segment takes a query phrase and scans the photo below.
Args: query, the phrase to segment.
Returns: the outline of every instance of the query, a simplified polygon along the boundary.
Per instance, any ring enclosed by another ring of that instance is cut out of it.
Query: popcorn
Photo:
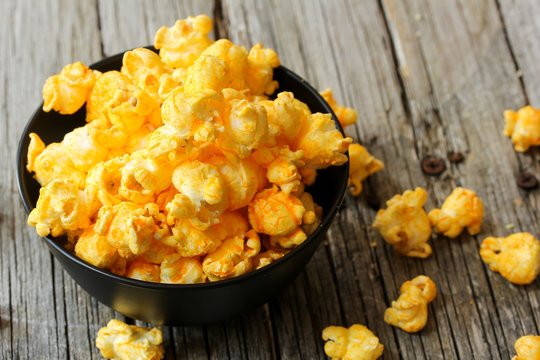
[[[96,80],[102,73],[90,69],[81,62],[76,62],[65,66],[59,74],[51,76],[47,79],[43,88],[43,111],[48,112],[52,110],[58,111],[61,114],[72,114],[81,108],[86,101],[89,93],[93,86]]]
[[[212,21],[207,15],[200,15],[195,17],[189,17],[184,20],[178,20],[172,28],[161,27],[155,35],[154,44],[155,48],[160,50],[159,54],[163,62],[169,66],[176,68],[181,67],[185,68],[191,65],[199,56],[212,42],[208,36],[212,29]]]
[[[331,89],[328,88],[320,92],[321,95],[328,104],[332,109],[337,117],[342,127],[344,127],[355,124],[357,120],[357,113],[354,109],[343,106],[337,103],[336,99],[334,97],[333,93]]]
[[[118,320],[113,319],[104,327],[99,330],[97,336],[96,345],[100,350],[103,357],[107,359],[120,360],[131,360],[135,359],[142,360],[158,360],[163,358],[164,354],[162,334],[161,330],[154,328],[150,330],[145,328],[132,325],[128,325]]]
[[[396,301],[392,301],[391,307],[386,310],[384,314],[384,321],[389,324],[400,328],[405,331],[410,333],[417,332],[424,328],[427,322],[428,314],[428,305],[436,296],[437,291],[435,283],[428,276],[420,275],[409,281],[407,281],[400,287],[400,296]]]
[[[512,358],[512,360],[535,360],[540,359],[540,336],[530,335],[520,337],[515,343],[514,347],[516,351],[517,355]]]
[[[279,85],[273,78],[273,69],[281,64],[276,52],[257,43],[249,50],[226,39],[214,41],[208,38],[213,23],[206,15],[176,21],[175,26],[159,28],[154,39],[159,53],[139,47],[124,54],[120,71],[94,72],[80,64],[73,64],[51,78],[48,90],[54,108],[76,106],[75,111],[86,103],[86,125],[66,134],[62,142],[45,145],[37,134],[31,134],[27,160],[27,170],[34,173],[42,188],[37,206],[28,219],[40,235],[67,235],[70,249],[78,256],[93,265],[119,275],[150,282],[187,283],[215,281],[243,274],[274,262],[302,243],[321,226],[322,210],[305,188],[314,183],[319,169],[342,164],[348,160],[345,154],[352,140],[344,137],[336,128],[329,114],[312,114],[308,106],[288,92],[280,92],[274,100],[269,98]]]
[[[427,243],[431,234],[431,227],[428,216],[423,208],[428,196],[426,191],[422,188],[416,188],[414,191],[408,190],[401,195],[397,195],[387,201],[387,209],[382,209],[378,211],[373,225],[381,234],[386,242],[394,246],[394,249],[399,253],[406,256],[424,258],[428,257],[432,252],[431,246]]]
[[[160,282],[160,276],[161,270],[159,265],[152,264],[144,261],[140,259],[137,259],[130,263],[130,264],[125,275],[127,277],[139,280],[151,282]]]
[[[54,180],[40,189],[40,194],[36,206],[29,215],[28,219],[28,223],[36,228],[38,235],[44,237],[50,234],[54,237],[62,235],[68,230],[76,230],[85,228],[89,226],[88,212],[83,193],[77,187],[77,186],[68,180]]]
[[[349,186],[351,186],[351,193],[354,197],[360,195],[362,188],[362,182],[369,176],[383,169],[384,165],[381,161],[372,156],[364,147],[359,144],[351,144],[349,147],[349,157],[350,161],[349,166]]]
[[[475,235],[479,233],[484,214],[484,208],[481,200],[474,191],[464,188],[458,187],[447,197],[440,209],[435,209],[429,212],[429,219],[437,232],[442,233],[446,236],[451,238],[455,238],[462,232],[465,227],[470,235]]]
[[[540,241],[529,233],[515,233],[505,238],[489,237],[483,240],[480,250],[480,255],[482,259],[493,271],[498,272],[506,279],[515,284],[523,285],[532,283],[536,278],[540,272]]]
[[[540,110],[530,106],[525,106],[517,111],[507,110],[504,113],[505,123],[504,135],[510,137],[516,151],[521,152],[527,151],[530,146],[535,146],[540,145]]]
[[[355,324],[348,328],[337,326],[330,326],[325,328],[322,333],[322,339],[326,342],[324,348],[326,355],[334,360],[341,359],[374,360],[382,356],[385,347],[380,343],[378,339],[365,325]]]

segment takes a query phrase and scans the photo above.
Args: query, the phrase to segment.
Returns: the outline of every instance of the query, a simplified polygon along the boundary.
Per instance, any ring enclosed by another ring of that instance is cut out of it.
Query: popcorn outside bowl
[[[323,239],[324,235],[342,203],[347,187],[349,164],[338,167],[332,167],[319,171],[316,183],[308,189],[315,201],[324,209],[323,218],[318,228],[299,246],[282,258],[264,267],[241,276],[216,282],[200,284],[167,284],[146,282],[119,276],[91,265],[64,248],[65,239],[48,237],[43,239],[51,252],[75,281],[85,290],[99,301],[126,316],[155,324],[188,325],[199,325],[225,321],[248,311],[269,301],[294,280],[310,259]],[[85,124],[85,107],[72,115],[61,115],[56,112],[45,113],[40,107],[34,114],[22,134],[17,155],[17,167],[19,191],[27,214],[35,207],[39,194],[40,185],[25,168],[29,141],[29,133],[35,132],[47,143],[61,140],[66,133]],[[306,103],[312,112],[330,113],[337,128],[343,131],[335,115],[329,106],[314,88],[296,74],[281,65],[274,70],[274,79],[279,82],[279,91],[291,91],[300,100]],[[102,71],[119,70],[122,64],[123,52],[93,64],[91,68]]]

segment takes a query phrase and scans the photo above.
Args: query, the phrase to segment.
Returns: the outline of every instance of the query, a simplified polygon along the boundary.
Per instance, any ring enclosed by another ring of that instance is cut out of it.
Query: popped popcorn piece
[[[345,360],[375,360],[382,356],[384,350],[384,346],[380,342],[373,332],[363,325],[355,324],[348,328],[337,326],[330,326],[325,328],[322,333],[322,339],[326,342],[324,348],[326,355],[334,360],[344,359]]]
[[[205,282],[206,277],[202,269],[201,263],[197,258],[183,257],[178,254],[172,254],[167,256],[161,264],[161,282],[164,283],[189,284]]]
[[[150,245],[155,231],[155,223],[154,219],[149,213],[148,209],[141,205],[130,202],[122,202],[113,206],[104,206],[100,208],[94,228],[97,234],[106,236],[110,244],[116,248],[121,256],[126,258],[144,253]]]
[[[116,157],[107,161],[99,163],[90,170],[87,176],[84,191],[90,209],[89,213],[92,217],[101,206],[112,206],[121,202],[122,198],[119,192],[122,176],[121,170],[128,160],[128,155],[121,157]]]
[[[120,195],[125,199],[141,204],[152,202],[156,194],[161,192],[168,188],[171,184],[172,170],[169,163],[162,163],[153,159],[147,158],[142,151],[140,156],[134,157],[125,164],[121,170],[121,179],[120,186],[118,190]]]
[[[190,66],[199,56],[212,42],[208,36],[212,29],[212,21],[206,14],[193,17],[191,16],[184,20],[179,20],[175,22],[174,26],[169,28],[164,26],[159,29],[155,35],[154,44],[155,48],[160,50],[159,55],[164,63],[174,68]]]
[[[252,270],[252,258],[259,254],[261,247],[260,239],[255,231],[251,230],[246,233],[246,239],[242,236],[236,236],[226,239],[217,250],[207,255],[203,261],[202,266],[204,272],[210,281],[215,281],[244,274]]]
[[[511,360],[536,360],[540,359],[540,336],[530,335],[520,337],[515,343],[514,346],[517,356],[516,354]]]
[[[204,50],[201,55],[201,58],[207,56],[212,56],[221,59],[226,66],[225,82],[223,84],[223,88],[230,88],[238,90],[242,90],[246,89],[246,84],[244,79],[246,75],[246,69],[248,65],[248,52],[243,46],[237,45],[226,39],[219,39]]]
[[[80,62],[75,62],[64,67],[59,74],[51,76],[47,79],[43,88],[43,101],[44,99],[43,109],[46,113],[52,110],[58,111],[61,114],[73,114],[83,106],[87,99],[89,93],[97,79],[102,74],[98,71],[92,70]]]
[[[66,134],[62,142],[63,148],[65,152],[64,156],[68,157],[75,168],[80,171],[87,172],[94,166],[100,162],[106,160],[108,153],[108,149],[99,145],[99,144],[88,126],[84,126],[75,129],[72,131]]]
[[[132,325],[128,325],[118,320],[113,319],[104,327],[99,330],[96,339],[96,345],[100,350],[102,356],[107,359],[118,360],[158,360],[163,358],[164,354],[164,350],[162,346],[162,331],[156,328],[149,329]]]
[[[252,269],[258,269],[268,265],[278,260],[287,254],[289,251],[280,247],[275,247],[260,253],[252,259]]]
[[[332,109],[337,117],[342,127],[344,127],[355,124],[357,120],[357,113],[354,109],[350,108],[344,106],[339,104],[335,98],[333,92],[330,88],[328,88],[320,92],[321,95],[324,99],[329,105]]]
[[[160,282],[160,275],[161,271],[160,266],[155,264],[149,263],[139,258],[129,264],[125,276],[135,279],[144,281],[153,282]]]
[[[258,43],[253,46],[250,50],[247,59],[247,67],[245,79],[247,85],[253,95],[270,95],[275,91],[278,86],[277,82],[273,80],[273,68],[280,66],[280,61],[278,55],[274,50],[267,48],[263,48],[262,44]]]
[[[314,232],[318,227],[322,219],[323,211],[322,207],[321,207],[315,203],[311,194],[304,192],[299,198],[306,210],[303,217],[303,223],[302,228],[308,236]]]
[[[82,259],[99,268],[103,268],[107,269],[113,267],[118,258],[118,254],[116,250],[108,241],[106,237],[98,234],[94,230],[94,226],[87,227],[79,237],[75,247],[75,254]]]
[[[428,305],[436,296],[437,291],[435,283],[428,276],[420,275],[409,281],[407,281],[400,287],[400,296],[396,301],[392,301],[391,307],[386,310],[384,314],[384,321],[389,324],[400,328],[405,331],[410,333],[417,332],[424,328],[427,322],[428,316]]]
[[[305,212],[305,208],[299,199],[291,195],[285,193],[274,186],[273,188],[265,190],[257,194],[249,205],[248,210],[250,224],[256,232],[276,236],[282,236],[290,234],[300,226]]]
[[[124,53],[122,64],[121,72],[132,80],[135,85],[142,89],[155,98],[159,100],[159,91],[161,84],[161,79],[163,75],[172,73],[172,69],[168,68],[162,61],[159,55],[152,51],[145,48],[138,48]]]
[[[532,283],[536,278],[540,272],[540,241],[529,233],[516,233],[506,237],[489,237],[483,240],[480,250],[480,255],[484,263],[488,264],[490,269],[501,274],[506,279],[515,284],[523,285]]]
[[[504,135],[510,137],[516,151],[521,152],[525,152],[532,146],[540,145],[540,110],[530,106],[525,106],[517,111],[507,110],[504,112],[505,124]]]
[[[383,169],[384,165],[381,161],[372,156],[362,145],[354,143],[349,146],[349,183],[351,194],[354,196],[358,196],[362,191],[362,182],[369,176]]]
[[[414,191],[408,190],[401,195],[397,195],[387,201],[387,209],[382,209],[378,211],[373,225],[381,234],[386,242],[392,245],[397,252],[406,256],[424,258],[428,257],[432,252],[431,246],[427,243],[431,234],[431,225],[428,216],[423,207],[427,199],[427,192],[422,188],[416,188]]]
[[[54,180],[40,189],[40,194],[36,206],[29,215],[28,219],[28,223],[36,228],[38,235],[44,237],[50,234],[55,237],[63,234],[68,230],[74,230],[83,229],[89,226],[88,210],[85,201],[83,192],[78,189],[77,186],[68,180]]]
[[[294,95],[290,92],[280,92],[274,101],[262,101],[259,103],[267,109],[267,119],[270,126],[276,129],[277,133],[276,141],[280,144],[291,144],[296,141],[301,131],[304,127],[305,123],[309,121],[311,113],[306,104],[294,98]]]
[[[484,214],[484,207],[482,201],[474,191],[460,187],[458,187],[447,197],[440,209],[431,210],[428,215],[431,223],[437,232],[442,233],[446,236],[451,238],[455,238],[462,232],[465,227],[470,235],[475,235],[479,233],[481,229],[481,225]]]

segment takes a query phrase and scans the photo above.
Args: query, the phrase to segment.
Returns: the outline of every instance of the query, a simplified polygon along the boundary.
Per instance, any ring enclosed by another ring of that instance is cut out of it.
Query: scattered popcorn
[[[157,360],[162,359],[164,355],[162,332],[157,328],[149,329],[132,325],[128,325],[118,320],[113,319],[104,327],[99,330],[97,335],[96,344],[104,358],[115,360]]]
[[[43,110],[47,112],[54,110],[62,114],[73,114],[82,107],[87,100],[88,95],[96,80],[102,73],[90,69],[85,65],[80,62],[76,62],[65,66],[59,74],[52,76],[47,79],[43,89],[43,100],[44,98]]]
[[[465,227],[470,235],[475,235],[479,233],[484,214],[484,207],[482,201],[474,191],[460,187],[458,187],[447,197],[440,209],[435,209],[429,212],[429,218],[431,223],[437,232],[442,233],[446,236],[451,238],[455,238],[462,232]]]
[[[517,355],[512,358],[512,360],[536,360],[540,359],[540,336],[530,335],[520,337],[515,343],[514,346]]]
[[[431,246],[427,243],[431,234],[431,226],[428,216],[423,207],[428,197],[427,192],[422,188],[416,188],[414,191],[410,190],[405,191],[402,195],[397,195],[387,201],[387,209],[382,209],[378,211],[373,225],[381,234],[385,241],[392,245],[397,252],[403,255],[413,257],[425,258],[431,255],[432,251]]]
[[[333,93],[331,89],[328,88],[320,92],[321,95],[330,106],[339,120],[340,124],[344,127],[355,124],[357,120],[357,113],[354,109],[343,106],[337,103],[336,99],[334,97]]]
[[[330,326],[325,328],[322,333],[322,339],[326,342],[324,348],[326,355],[334,360],[344,359],[367,360],[375,360],[382,356],[385,347],[380,343],[378,338],[366,327],[357,323],[348,328],[337,326]]]
[[[424,328],[427,322],[428,316],[428,305],[436,296],[437,291],[435,283],[428,276],[420,275],[409,281],[407,281],[400,287],[400,296],[396,301],[392,301],[391,307],[386,310],[384,314],[384,321],[389,324],[400,328],[405,331],[410,333],[417,332]]]
[[[515,233],[505,238],[489,237],[483,240],[480,250],[480,255],[482,259],[493,271],[498,272],[505,278],[513,283],[522,285],[532,283],[536,278],[540,272],[540,241],[529,233]]]
[[[505,123],[504,135],[510,137],[516,151],[521,152],[525,152],[532,146],[540,145],[540,110],[530,106],[525,106],[517,111],[507,110],[504,113]]]
[[[384,165],[381,161],[372,156],[362,145],[354,143],[349,146],[349,157],[350,161],[349,166],[349,185],[351,188],[351,194],[354,196],[358,196],[362,191],[362,182],[369,176],[383,169]]]
[[[281,64],[275,51],[258,44],[249,49],[225,39],[215,41],[209,38],[213,23],[206,14],[177,21],[172,27],[162,27],[156,32],[154,44],[159,53],[141,47],[124,53],[120,71],[96,72],[79,63],[68,65],[61,73],[50,78],[44,90],[46,111],[62,108],[74,112],[86,103],[86,124],[65,135],[61,142],[46,145],[37,134],[31,134],[26,166],[42,186],[38,203],[28,220],[41,236],[68,236],[70,250],[88,263],[116,274],[144,281],[170,283],[200,283],[238,276],[276,261],[306,240],[320,226],[322,211],[305,187],[313,184],[319,169],[342,164],[348,160],[345,154],[352,140],[339,132],[329,114],[314,113],[290,92],[280,92],[269,98],[279,86],[273,78],[273,69]],[[343,115],[350,119],[353,110],[343,108]]]

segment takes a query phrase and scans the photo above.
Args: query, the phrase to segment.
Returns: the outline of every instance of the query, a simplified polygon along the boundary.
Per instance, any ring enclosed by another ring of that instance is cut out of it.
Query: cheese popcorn
[[[504,112],[505,124],[504,135],[510,137],[516,151],[521,152],[525,152],[532,146],[536,146],[540,145],[540,110],[530,106],[525,106],[517,111],[507,110]]]
[[[148,329],[132,325],[128,325],[118,320],[113,319],[104,327],[99,330],[97,335],[96,344],[104,358],[115,360],[158,360],[162,359],[164,355],[162,332],[158,328]]]
[[[193,17],[191,16],[184,20],[178,20],[172,28],[162,27],[155,33],[154,44],[155,48],[160,50],[159,54],[163,62],[169,66],[174,68],[183,67],[185,68],[191,65],[199,56],[212,42],[208,36],[212,29],[212,21],[206,14]]]
[[[78,189],[76,185],[67,180],[54,180],[46,186],[41,188],[39,198],[35,207],[28,216],[28,223],[36,228],[38,235],[44,237],[50,234],[55,237],[63,234],[68,230],[75,230],[82,229],[89,226],[90,222],[88,216],[88,211],[83,192]]]
[[[144,281],[181,284],[216,281],[241,275],[277,261],[302,243],[319,228],[322,218],[322,209],[309,192],[308,186],[314,184],[319,169],[340,165],[348,160],[346,153],[352,140],[337,130],[330,114],[314,113],[290,92],[275,93],[279,84],[274,79],[274,69],[281,63],[275,51],[256,44],[250,50],[225,39],[211,40],[212,21],[207,15],[202,15],[177,21],[173,26],[159,28],[153,42],[159,52],[139,47],[124,53],[119,71],[95,72],[78,63],[66,66],[61,73],[50,78],[44,88],[45,106],[68,114],[86,105],[86,124],[66,134],[61,142],[46,145],[37,134],[31,133],[26,166],[42,187],[37,205],[27,220],[40,235],[67,236],[69,250],[90,264],[118,275]],[[343,108],[344,116],[350,118],[353,110]]]
[[[501,274],[506,279],[515,284],[523,285],[532,283],[536,278],[540,272],[540,241],[529,233],[515,233],[505,238],[489,237],[483,240],[480,250],[480,255],[484,263],[488,264],[490,269]]]
[[[355,324],[348,328],[337,326],[330,326],[325,328],[322,333],[322,339],[326,342],[324,348],[325,354],[333,360],[375,360],[382,356],[385,347],[380,343],[378,339],[365,325]]]
[[[446,236],[451,238],[455,238],[462,232],[465,227],[470,235],[475,235],[479,233],[484,214],[484,207],[482,201],[474,191],[460,187],[458,187],[447,197],[440,209],[435,209],[429,212],[429,219],[437,232],[442,233]]]
[[[52,110],[58,111],[61,114],[73,114],[82,107],[87,100],[88,95],[94,84],[101,73],[90,69],[85,65],[80,62],[76,62],[65,66],[59,74],[52,76],[47,79],[43,89],[43,111],[48,112]]]
[[[520,337],[515,343],[514,346],[517,355],[512,358],[512,360],[536,360],[540,359],[540,336],[530,335]]]
[[[427,322],[428,314],[428,303],[432,301],[436,296],[437,291],[435,283],[427,276],[422,275],[402,284],[400,291],[400,296],[396,301],[392,301],[391,307],[386,310],[384,314],[384,321],[389,324],[400,328],[405,331],[410,333],[417,332],[424,328]]]
[[[361,144],[351,144],[349,147],[349,157],[350,161],[349,166],[349,185],[351,188],[351,194],[354,196],[358,196],[362,191],[362,182],[369,176],[383,169],[384,165],[381,161],[372,156]]]
[[[357,120],[357,113],[354,109],[343,106],[337,103],[336,99],[334,97],[333,93],[331,89],[328,88],[320,92],[321,95],[328,104],[332,109],[337,117],[342,127],[344,127],[355,124]]]
[[[387,208],[379,210],[374,221],[373,225],[381,234],[386,242],[394,246],[394,249],[399,253],[406,256],[424,258],[430,256],[432,252],[431,246],[427,243],[431,234],[431,226],[428,216],[423,207],[427,199],[427,192],[422,188],[416,188],[414,191],[410,190],[405,191],[402,195],[397,195],[387,201]]]

